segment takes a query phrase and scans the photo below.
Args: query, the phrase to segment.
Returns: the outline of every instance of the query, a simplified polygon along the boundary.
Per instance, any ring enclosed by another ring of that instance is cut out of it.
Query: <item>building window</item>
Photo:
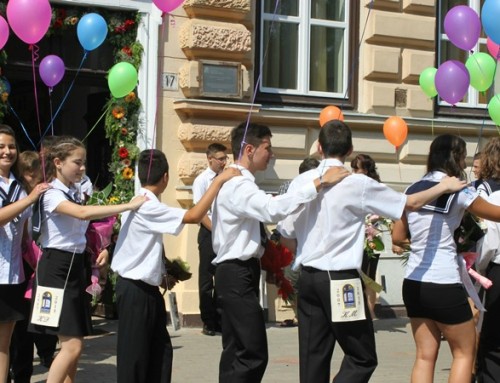
[[[465,2],[457,0],[443,0],[438,7],[438,38],[439,36],[437,64],[438,66],[442,63],[448,60],[456,60],[465,63],[471,54],[478,52],[482,52],[489,53],[486,45],[487,39],[483,29],[477,44],[471,52],[465,51],[457,47],[450,42],[444,30],[444,20],[449,10],[455,6],[460,5],[467,5],[476,11],[479,16],[481,14],[481,10],[485,0],[469,0]],[[495,89],[499,90],[500,86],[500,72],[497,71],[492,87],[485,92],[479,92],[470,85],[468,91],[464,98],[451,109],[449,104],[442,100],[438,99],[438,111],[443,114],[458,114],[476,115],[479,117],[484,117],[484,110],[487,106],[488,102],[495,93]]]
[[[349,81],[353,74],[349,72],[353,70],[351,53],[358,49],[351,46],[353,39],[352,30],[358,24],[349,23],[352,18],[354,1],[348,0],[331,1],[327,0],[312,0],[308,1],[292,0],[281,1],[274,15],[276,0],[262,0],[260,10],[260,54],[261,82],[259,90],[261,94],[285,96],[303,96],[314,98],[312,102],[321,103],[320,98],[337,99],[341,102],[352,98]]]

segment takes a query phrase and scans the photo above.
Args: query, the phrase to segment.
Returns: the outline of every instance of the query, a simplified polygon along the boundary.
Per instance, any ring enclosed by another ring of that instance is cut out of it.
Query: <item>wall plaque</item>
[[[241,73],[241,64],[228,62],[206,61],[200,61],[200,96],[224,98],[242,98]]]

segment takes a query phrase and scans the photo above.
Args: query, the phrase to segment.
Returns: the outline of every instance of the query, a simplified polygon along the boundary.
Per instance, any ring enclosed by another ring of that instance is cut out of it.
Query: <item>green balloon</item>
[[[471,55],[467,60],[465,65],[470,75],[470,83],[472,87],[479,91],[485,91],[490,88],[493,82],[494,77],[496,68],[496,61],[488,53],[478,52]]]
[[[114,65],[109,72],[108,79],[108,86],[110,90],[112,95],[116,98],[120,98],[125,96],[129,94],[137,85],[138,79],[138,74],[136,69],[131,63],[125,62],[121,62]]]
[[[439,93],[436,89],[434,81],[437,71],[437,69],[433,67],[428,67],[421,72],[419,79],[419,83],[421,88],[424,92],[429,98],[435,97]]]
[[[500,126],[500,94],[496,94],[496,95],[492,97],[492,98],[488,104],[488,111],[491,118],[495,123],[498,126]]]

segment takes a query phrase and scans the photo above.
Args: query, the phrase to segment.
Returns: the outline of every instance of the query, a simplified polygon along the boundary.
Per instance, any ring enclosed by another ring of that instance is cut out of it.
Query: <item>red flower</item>
[[[121,49],[122,52],[130,57],[132,56],[132,51],[130,47],[126,46]]]
[[[128,151],[125,147],[120,147],[122,148],[119,148],[118,154],[121,159],[124,159],[128,157],[129,156],[129,152]]]
[[[294,293],[293,287],[288,279],[284,275],[283,268],[289,265],[293,259],[293,255],[287,248],[272,240],[268,240],[265,251],[261,259],[261,268],[267,272],[266,281],[274,284],[279,288],[278,293],[282,298],[283,300],[288,301]]]
[[[124,137],[125,136],[129,133],[128,132],[127,128],[121,128],[121,133]]]
[[[63,25],[63,20],[60,18],[56,18],[56,20],[54,22],[53,27],[54,29],[58,29],[62,27]]]

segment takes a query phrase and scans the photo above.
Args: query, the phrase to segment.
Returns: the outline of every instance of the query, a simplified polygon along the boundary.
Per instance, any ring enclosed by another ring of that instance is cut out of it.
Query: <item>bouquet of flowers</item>
[[[369,258],[374,256],[375,252],[383,251],[385,247],[381,237],[383,232],[390,232],[393,224],[392,220],[385,218],[379,216],[374,214],[368,214],[365,219],[365,242],[364,251],[368,254]]]
[[[283,300],[287,302],[294,299],[294,290],[292,284],[284,275],[284,268],[292,262],[293,258],[293,254],[285,247],[278,242],[271,239],[266,241],[265,251],[261,259],[261,268],[267,272],[266,282],[275,284],[278,288],[278,294]]]
[[[190,267],[188,263],[179,258],[176,258],[172,260],[166,258],[165,264],[168,276],[170,275],[179,281],[184,281],[190,279],[192,275],[190,271]]]

